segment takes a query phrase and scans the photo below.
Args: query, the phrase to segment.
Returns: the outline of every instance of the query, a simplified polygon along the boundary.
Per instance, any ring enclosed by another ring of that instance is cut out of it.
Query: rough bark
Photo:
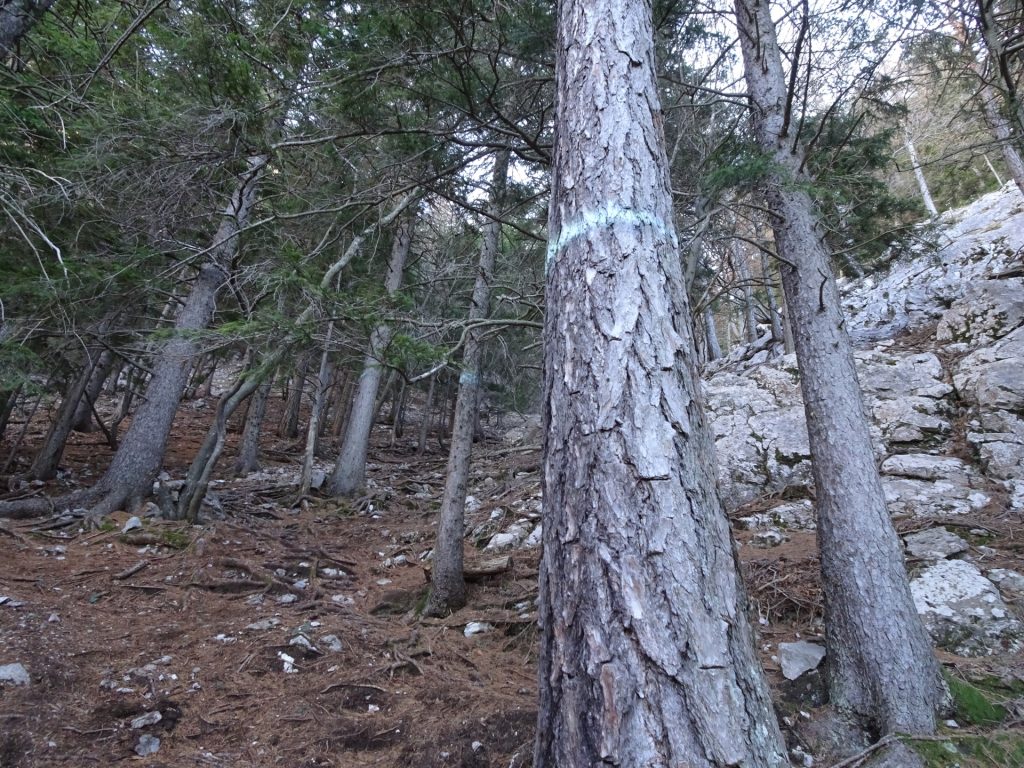
[[[233,468],[234,474],[242,477],[260,469],[259,455],[260,434],[271,389],[271,381],[268,379],[257,388],[250,401],[240,442],[238,455]]]
[[[904,140],[923,202],[928,213],[933,217],[938,216],[938,211],[932,198],[929,187],[918,157],[915,146],[909,132],[905,132]]]
[[[463,569],[464,510],[476,412],[480,389],[479,374],[483,343],[483,329],[469,328],[466,334],[447,468],[445,488],[440,513],[430,592],[425,612],[429,616],[444,616],[464,605],[466,592]],[[469,323],[486,318],[489,312],[491,278],[500,244],[501,226],[499,218],[506,188],[509,157],[507,149],[496,154],[492,175],[488,219],[484,227],[476,278],[468,315]]]
[[[142,498],[149,492],[162,464],[172,424],[195,357],[200,348],[195,333],[208,325],[215,311],[217,294],[227,278],[231,259],[238,247],[238,236],[255,203],[258,183],[268,159],[262,155],[252,157],[224,213],[207,257],[175,322],[175,334],[163,344],[154,363],[145,399],[136,412],[129,428],[106,473],[97,485],[107,496],[94,507],[94,513],[101,514],[113,511],[126,502]]]
[[[777,169],[765,180],[764,191],[779,252],[784,261],[780,267],[800,370],[816,491],[817,530],[822,569],[831,701],[837,708],[855,715],[868,729],[889,732],[931,733],[935,727],[935,715],[943,700],[943,687],[929,639],[911,599],[900,543],[890,519],[874,457],[874,451],[830,257],[801,166],[801,160],[786,129],[787,87],[767,0],[736,0],[736,13],[755,136]]]
[[[544,538],[540,587],[539,713],[534,764],[537,768],[584,766],[785,766],[788,762],[756,653],[728,526],[716,489],[714,448],[700,399],[692,335],[675,232],[656,83],[649,3],[638,0],[562,0],[559,11],[556,132],[550,214],[544,343]]]
[[[387,323],[379,323],[371,333],[368,350],[347,423],[341,449],[330,482],[329,491],[332,496],[355,494],[363,489],[369,443],[372,430],[377,395],[384,368],[382,363],[383,357],[394,336],[394,327]],[[400,288],[406,261],[411,248],[415,218],[405,217],[396,229],[385,281],[385,290],[388,297],[392,297]]]
[[[6,60],[18,43],[38,22],[53,4],[55,0],[5,0],[0,5],[0,61]]]

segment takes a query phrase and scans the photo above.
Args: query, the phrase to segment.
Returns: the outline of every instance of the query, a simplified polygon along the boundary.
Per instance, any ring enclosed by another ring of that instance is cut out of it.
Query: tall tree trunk
[[[962,54],[966,59],[968,67],[973,71],[980,81],[978,96],[982,108],[984,119],[997,142],[1008,172],[1020,191],[1024,195],[1024,164],[1015,142],[1016,136],[1010,121],[1000,110],[1000,92],[993,84],[983,62],[978,59],[972,47],[966,26],[962,23],[956,23],[953,27],[961,45]],[[990,54],[990,62],[997,68],[999,63],[993,62]]]
[[[675,232],[656,78],[650,4],[641,0],[564,0],[559,4],[556,131],[550,212],[544,344],[544,539],[540,581],[539,708],[535,768],[586,766],[789,766],[756,653],[728,524],[717,493],[714,451],[695,369],[694,345]]]
[[[97,488],[105,497],[93,507],[94,514],[103,514],[114,510],[126,502],[142,498],[149,491],[162,463],[172,424],[194,360],[200,348],[194,332],[204,329],[213,317],[218,292],[226,280],[231,261],[238,247],[238,237],[255,204],[258,184],[268,159],[265,155],[249,157],[248,166],[226,209],[206,259],[176,320],[175,335],[162,345],[155,360],[145,399],[135,414],[130,427]]]
[[[707,304],[703,312],[703,317],[706,343],[707,347],[707,358],[709,362],[718,359],[722,357],[722,350],[718,339],[714,316],[710,304]]]
[[[908,130],[904,135],[904,141],[912,166],[919,189],[921,195],[926,209],[932,218],[938,215],[938,211],[935,205],[930,192],[925,175],[921,167],[914,143]]]
[[[0,6],[0,62],[5,61],[20,41],[38,22],[53,4],[55,0],[5,0]]]
[[[771,326],[772,338],[774,343],[784,342],[784,333],[782,325],[782,319],[775,293],[775,284],[771,272],[768,254],[762,250],[760,254],[761,268],[763,283],[766,296],[766,302],[769,310]]]
[[[467,330],[455,409],[454,424],[449,452],[445,487],[441,508],[431,581],[431,587],[425,613],[431,616],[445,615],[461,607],[465,602],[465,587],[463,566],[464,510],[472,448],[475,417],[480,391],[479,373],[482,350],[483,329],[471,327]],[[487,317],[489,310],[491,282],[497,255],[500,248],[501,226],[499,218],[504,201],[509,161],[509,151],[500,149],[495,158],[491,181],[490,199],[468,319],[470,324]]]
[[[280,437],[292,439],[298,437],[298,432],[302,398],[306,384],[306,378],[312,359],[312,353],[307,353],[302,356],[298,368],[292,376],[286,399],[284,413],[278,431]]]
[[[900,542],[892,525],[875,461],[874,451],[830,258],[812,200],[786,123],[787,85],[767,0],[734,0],[755,135],[776,169],[765,180],[765,194],[782,263],[780,268],[794,335],[812,457],[825,610],[831,701],[838,709],[854,714],[870,731],[932,733],[935,727],[935,715],[943,699],[943,686],[929,639],[911,598]]]
[[[56,416],[50,426],[40,449],[36,455],[29,471],[29,477],[36,480],[49,480],[56,475],[67,441],[71,433],[77,408],[91,379],[99,359],[94,355],[88,355],[84,366],[71,383],[64,397]]]
[[[752,280],[750,270],[743,249],[735,239],[731,245],[731,254],[736,275],[740,281],[743,300],[744,331],[747,343],[752,344],[757,341],[757,333]]]
[[[78,405],[73,419],[72,428],[74,432],[88,433],[93,432],[97,426],[93,413],[93,409],[114,364],[114,353],[110,350],[105,348],[100,354],[100,359],[93,371],[91,378]]]
[[[365,484],[366,461],[375,412],[376,400],[384,368],[382,362],[384,355],[394,336],[394,327],[388,323],[379,323],[371,333],[368,349],[349,417],[347,421],[343,442],[330,480],[329,491],[332,496],[356,494]],[[388,297],[393,297],[400,287],[405,266],[411,247],[415,222],[414,216],[405,216],[396,229],[385,281],[385,290]]]
[[[339,387],[339,391],[336,397],[336,408],[331,433],[335,441],[340,441],[347,424],[351,411],[355,386],[355,378],[352,370],[345,370],[343,384]]]
[[[430,376],[429,381],[418,438],[417,449],[416,454],[421,457],[425,451],[429,429],[432,418],[432,412],[436,387],[437,374]],[[2,431],[0,431],[0,436],[2,436]]]
[[[408,387],[405,379],[401,379],[398,384],[392,416],[392,423],[390,445],[394,446],[399,438],[401,438],[404,430],[404,421]]]
[[[16,404],[21,391],[21,387],[17,387],[11,390],[0,391],[0,441],[4,437],[10,418]]]
[[[313,467],[316,451],[320,420],[322,415],[331,378],[331,343],[334,325],[332,321],[328,323],[326,336],[317,377],[314,383],[314,392],[311,406],[298,493],[300,498],[308,494],[311,486]]]
[[[99,372],[105,350],[95,340],[85,348],[84,364],[79,374],[71,383],[55,418],[29,471],[29,477],[38,480],[49,480],[56,475],[67,441],[72,431],[80,405],[85,399],[86,392]],[[106,315],[91,331],[101,337],[106,334],[118,314],[114,312]]]
[[[178,499],[175,517],[179,519],[186,519],[194,523],[198,521],[199,512],[207,491],[211,475],[222,452],[227,432],[227,423],[234,411],[260,386],[261,376],[250,367],[237,379],[231,390],[225,393],[219,400],[213,421],[188,471]]]
[[[260,467],[259,452],[261,430],[271,389],[271,376],[258,387],[250,400],[237,457],[233,469],[235,475],[244,476],[257,471]]]

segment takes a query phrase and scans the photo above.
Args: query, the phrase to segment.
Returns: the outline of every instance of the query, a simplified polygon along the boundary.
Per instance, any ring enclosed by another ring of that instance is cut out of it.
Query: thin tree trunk
[[[742,247],[734,240],[731,249],[731,254],[736,275],[740,281],[743,298],[743,306],[744,328],[747,344],[754,344],[757,340],[757,333],[752,280],[750,271]]]
[[[176,519],[186,519],[193,523],[198,521],[200,508],[207,492],[211,475],[223,450],[226,437],[228,420],[237,408],[260,387],[261,377],[250,367],[237,379],[231,390],[224,394],[218,402],[213,422],[209,428],[201,445],[189,468],[177,502]]]
[[[218,292],[226,280],[231,260],[238,247],[238,236],[248,219],[256,200],[256,190],[269,157],[262,155],[249,158],[248,166],[224,213],[208,255],[176,320],[175,327],[176,334],[162,345],[153,366],[152,376],[146,391],[146,398],[135,414],[130,427],[97,487],[106,496],[92,508],[95,515],[109,513],[125,503],[139,500],[149,492],[162,464],[172,424],[194,360],[200,348],[194,332],[204,329],[213,317]]]
[[[350,416],[355,387],[355,378],[351,370],[346,370],[343,383],[337,396],[336,410],[332,430],[332,436],[336,441],[340,440],[347,425]]]
[[[401,438],[404,430],[404,420],[407,392],[408,388],[405,380],[401,378],[395,400],[395,405],[392,420],[392,424],[390,444],[394,446],[398,439]]]
[[[82,370],[69,386],[58,412],[29,471],[29,476],[36,480],[49,480],[56,475],[67,441],[73,429],[80,404],[84,401],[88,404],[85,395],[87,390],[99,373],[103,355],[106,350],[94,342],[85,348],[85,360]],[[113,312],[104,317],[92,331],[102,337],[109,329],[117,314]],[[102,377],[98,383],[102,384]]]
[[[987,166],[997,182],[997,185],[1001,188],[1003,185],[1003,181],[990,160],[987,155],[987,153],[983,153],[982,156]]]
[[[11,390],[0,392],[0,441],[4,436],[12,413],[16,404],[21,391],[21,387],[17,387]]]
[[[461,607],[465,602],[466,593],[463,566],[464,510],[473,440],[474,424],[480,389],[479,375],[482,350],[482,328],[468,328],[466,334],[451,443],[450,447],[431,578],[431,587],[425,613],[431,616],[445,615]],[[478,267],[468,317],[469,323],[486,318],[489,312],[490,287],[501,238],[500,214],[507,184],[509,154],[508,150],[499,150],[494,161],[487,221],[484,227]]]
[[[28,474],[32,480],[49,480],[56,475],[67,441],[71,433],[76,412],[98,362],[96,356],[88,356],[82,369],[72,382],[64,397],[56,416],[50,426],[40,449],[35,457]]]
[[[656,77],[650,3],[639,0],[564,0],[558,5],[557,102],[546,287],[543,475],[544,515],[540,589],[539,708],[534,768],[607,766],[780,767],[789,765],[755,647],[727,520],[717,492],[714,447],[702,407],[690,318],[675,231]]]
[[[105,383],[110,375],[114,360],[114,353],[110,350],[105,348],[100,354],[100,359],[94,370],[77,408],[73,419],[72,428],[74,432],[89,433],[94,432],[97,425],[93,415],[93,407],[102,390]]]
[[[703,311],[703,318],[705,329],[705,336],[707,348],[707,358],[709,362],[718,359],[722,357],[722,350],[718,340],[715,319],[710,304],[708,304]]]
[[[787,87],[767,0],[736,0],[736,14],[747,84],[753,106],[753,128],[759,142],[777,169],[766,178],[765,194],[782,263],[781,270],[799,364],[815,482],[831,700],[838,709],[854,714],[869,731],[931,733],[935,728],[935,715],[943,699],[943,686],[929,639],[911,598],[900,542],[892,525],[874,457],[874,451],[829,253],[801,168],[801,157],[793,150],[785,119]]]
[[[437,374],[430,376],[426,399],[423,411],[423,416],[420,427],[416,454],[421,457],[425,452],[429,429],[432,418],[432,412],[436,386]]]
[[[306,378],[312,358],[312,353],[305,353],[300,361],[299,366],[292,377],[286,400],[283,418],[278,431],[280,437],[292,439],[298,437],[300,415],[302,398],[306,383]]]
[[[370,437],[374,420],[377,395],[383,371],[382,360],[395,332],[393,326],[387,323],[379,323],[371,332],[368,349],[349,417],[347,421],[343,442],[330,480],[329,491],[332,496],[355,494],[363,488]],[[407,258],[410,252],[415,224],[415,216],[405,216],[396,229],[385,281],[386,296],[392,297],[400,288]]]
[[[765,252],[761,251],[760,258],[763,283],[770,316],[772,339],[774,343],[784,343],[784,333],[782,325],[782,318],[775,295],[775,286],[771,271],[768,256]]]
[[[319,431],[319,425],[329,386],[331,375],[330,347],[333,333],[334,324],[332,320],[328,324],[325,342],[317,377],[314,383],[314,392],[306,438],[298,495],[300,499],[309,493],[311,486],[312,474]]]
[[[904,142],[909,155],[914,173],[925,207],[929,214],[933,217],[937,216],[938,212],[931,195],[926,178],[920,164],[916,149],[908,130],[904,135]]]
[[[259,385],[251,398],[249,404],[238,453],[233,469],[234,474],[238,476],[244,476],[258,471],[260,467],[259,454],[261,430],[271,390],[271,377]]]

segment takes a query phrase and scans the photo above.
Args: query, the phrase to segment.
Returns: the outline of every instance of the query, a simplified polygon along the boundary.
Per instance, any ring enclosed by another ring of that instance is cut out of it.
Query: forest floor
[[[32,679],[27,686],[0,686],[0,768],[110,765],[132,760],[151,766],[421,767],[446,766],[513,768],[530,764],[536,712],[536,598],[539,549],[512,551],[509,565],[471,583],[468,606],[442,621],[418,616],[428,587],[424,555],[432,546],[447,457],[435,439],[424,456],[416,456],[414,436],[391,444],[382,428],[369,470],[371,493],[352,503],[314,497],[294,506],[298,442],[266,436],[263,471],[244,479],[223,478],[212,488],[222,510],[198,527],[146,517],[141,528],[122,534],[128,513],[116,513],[97,529],[42,520],[4,521],[0,540],[0,664],[22,663]],[[751,533],[736,531],[751,594],[759,614],[761,651],[793,747],[801,746],[801,721],[811,721],[822,700],[818,672],[784,682],[775,657],[777,642],[819,637],[821,612],[814,533],[792,532],[788,542],[768,550],[750,546]],[[476,445],[470,491],[477,500],[468,522],[485,533],[506,514],[522,517],[539,511],[539,450],[503,442],[495,436]],[[74,436],[65,456],[63,479],[36,490],[51,495],[98,478],[111,454],[99,433]],[[1010,691],[1024,687],[1024,662],[1011,656],[967,660],[941,655],[949,674],[976,680],[1000,680]],[[212,414],[212,403],[182,407],[166,465],[172,476],[181,476]],[[1019,530],[995,511],[987,517],[957,522],[991,529],[1002,567],[1022,568]],[[42,418],[29,432],[21,453],[30,458],[46,424]],[[1012,735],[1022,722],[1006,697],[1009,714],[999,732]],[[495,565],[495,558],[467,544],[467,561]],[[993,731],[960,722],[957,738]],[[159,751],[142,759],[135,749],[152,741],[159,738]],[[957,765],[1011,765],[1011,752],[994,762],[959,761]],[[777,502],[766,498],[737,513],[737,518]],[[489,625],[482,633],[465,636],[472,621]],[[920,528],[930,523],[917,519],[903,525]]]

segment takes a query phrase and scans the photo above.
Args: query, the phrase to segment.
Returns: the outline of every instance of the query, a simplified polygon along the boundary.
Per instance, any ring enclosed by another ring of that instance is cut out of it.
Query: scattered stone
[[[788,680],[794,680],[809,671],[816,669],[827,654],[825,648],[819,645],[805,641],[799,641],[791,643],[779,643],[779,659],[783,676]]]
[[[284,605],[291,604],[297,602],[299,598],[294,594],[289,593],[280,595],[276,599],[276,603]]]
[[[162,715],[160,711],[151,711],[135,718],[131,722],[131,728],[136,730],[159,723],[162,719]]]
[[[214,641],[225,645],[232,644],[237,642],[237,638],[223,633],[220,633],[213,637]]]
[[[327,476],[325,471],[318,468],[314,468],[311,474],[310,485],[311,489],[317,490],[321,489],[326,481]]]
[[[299,634],[290,639],[289,646],[293,646],[298,647],[309,653],[320,654],[319,650],[308,638],[301,634]]]
[[[342,642],[338,636],[334,634],[328,634],[319,638],[319,642],[330,651],[334,653],[339,653],[343,651],[343,646]]]
[[[1013,592],[1024,593],[1024,575],[1020,574],[1019,572],[1007,569],[992,569],[986,574],[989,579],[1003,589]]]
[[[134,750],[137,755],[144,757],[155,754],[159,751],[161,743],[159,738],[148,734],[143,734],[139,739]]]
[[[31,681],[28,671],[22,663],[13,663],[0,666],[0,683],[9,683],[18,686],[25,686],[30,685]]]
[[[504,532],[498,533],[493,536],[485,547],[485,551],[494,552],[514,548],[526,539],[530,532],[525,526],[517,523],[509,528]]]
[[[59,615],[56,613],[51,613],[46,621],[49,623],[60,623],[61,620]]]
[[[942,527],[938,527],[907,535],[904,539],[908,553],[914,557],[929,560],[940,560],[967,551],[968,543],[955,534]]]
[[[269,617],[252,623],[246,626],[246,630],[257,631],[265,631],[276,627],[281,624],[281,619],[276,617]]]
[[[1010,616],[996,586],[974,565],[962,560],[942,560],[925,569],[911,581],[911,591],[918,611],[937,645],[961,656],[981,656],[996,653],[1014,653],[1024,648],[1024,625]]]
[[[966,484],[968,477],[967,468],[963,461],[957,458],[936,456],[925,454],[898,454],[888,458],[881,464],[881,471],[886,474],[925,480],[958,479]]]
[[[143,526],[141,518],[137,516],[133,516],[127,520],[122,529],[122,533],[126,533],[134,530],[141,529]]]
[[[282,660],[284,673],[288,674],[297,673],[298,669],[294,666],[295,658],[287,654],[282,651],[278,651],[277,657]]]
[[[776,529],[771,529],[757,533],[751,540],[750,545],[759,548],[772,548],[780,545],[785,542],[788,538],[780,531]]]
[[[468,638],[473,636],[491,631],[494,627],[490,624],[485,622],[468,622],[464,629],[464,636]]]

